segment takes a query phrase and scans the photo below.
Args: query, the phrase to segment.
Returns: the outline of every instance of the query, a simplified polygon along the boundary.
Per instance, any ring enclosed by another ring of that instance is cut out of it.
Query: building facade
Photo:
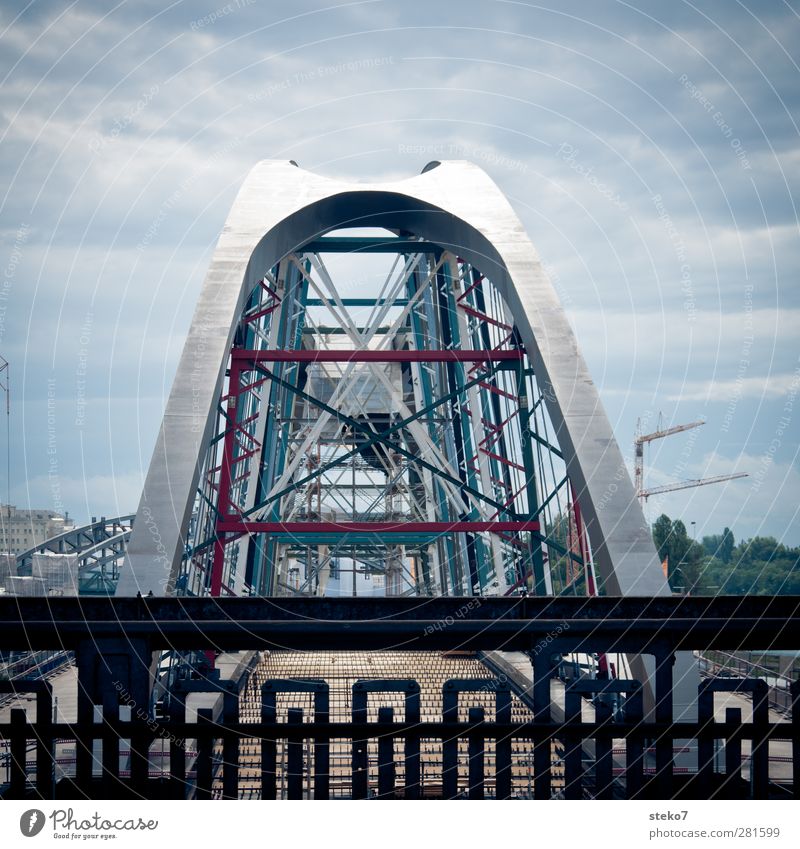
[[[73,524],[69,517],[48,509],[22,509],[9,505],[0,505],[0,553],[16,555],[29,549],[48,539],[61,533]]]

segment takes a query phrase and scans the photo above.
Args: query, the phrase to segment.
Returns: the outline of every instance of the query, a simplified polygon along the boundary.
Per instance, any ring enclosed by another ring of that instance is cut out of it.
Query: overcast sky
[[[800,374],[800,241],[798,230],[800,4],[785,2],[529,2],[478,0],[456,3],[378,0],[330,5],[262,0],[58,4],[34,1],[0,6],[1,207],[0,354],[11,362],[11,503],[68,510],[78,519],[135,510],[165,401],[209,257],[236,192],[253,163],[265,158],[295,159],[305,169],[350,180],[378,180],[415,175],[430,159],[467,158],[484,167],[509,197],[553,277],[626,457],[630,457],[637,417],[654,430],[661,410],[667,424],[706,418],[705,427],[661,442],[648,455],[647,485],[743,470],[750,479],[672,494],[648,505],[651,520],[663,510],[709,534],[731,525],[738,539],[764,532],[798,545]]]

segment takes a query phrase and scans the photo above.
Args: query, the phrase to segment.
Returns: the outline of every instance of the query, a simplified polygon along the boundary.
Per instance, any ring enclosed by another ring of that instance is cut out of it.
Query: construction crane
[[[658,430],[648,434],[641,434],[641,420],[637,421],[637,431],[634,442],[635,456],[635,487],[637,495],[644,504],[650,496],[667,492],[702,486],[747,477],[747,473],[737,473],[715,476],[707,478],[679,481],[674,483],[648,489],[644,489],[644,444],[704,425],[706,421],[700,420],[675,426],[664,428],[661,414],[659,414]]]
[[[667,492],[696,487],[747,477],[748,473],[734,473],[699,479],[692,479],[644,490],[638,492],[639,497],[645,501],[651,496]]]

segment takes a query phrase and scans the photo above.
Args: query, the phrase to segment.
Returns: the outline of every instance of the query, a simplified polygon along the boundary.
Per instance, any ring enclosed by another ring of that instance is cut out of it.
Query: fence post
[[[223,721],[226,731],[223,741],[223,799],[238,799],[239,747],[239,738],[231,729],[231,725],[239,721],[239,695],[237,683],[229,680],[225,685],[223,696]]]
[[[11,737],[10,754],[10,778],[9,797],[15,799],[24,799],[26,794],[27,768],[27,742],[28,728],[26,711],[20,707],[10,710]]]
[[[768,683],[761,678],[753,682],[752,692],[753,710],[753,722],[754,734],[751,746],[751,776],[752,796],[756,799],[767,799],[769,795],[769,690]]]
[[[213,768],[212,753],[213,744],[212,723],[212,710],[207,708],[197,710],[198,733],[197,740],[196,775],[196,798],[200,800],[207,800],[211,798],[212,794]]]
[[[287,795],[290,800],[303,799],[303,791],[304,765],[303,750],[304,740],[300,739],[289,739],[287,745]],[[303,726],[303,710],[299,708],[287,708],[287,722],[289,726]]]
[[[452,799],[456,797],[458,792],[458,738],[454,731],[442,737],[442,790],[444,799]],[[443,693],[443,722],[456,724],[458,720],[458,694],[452,681],[447,681],[444,686]]]
[[[495,791],[497,799],[510,799],[512,794],[512,744],[511,737],[507,735],[502,737],[498,736],[495,741]],[[495,719],[498,724],[510,724],[512,717],[512,702],[510,685],[505,681],[497,688]]]
[[[595,736],[595,798],[604,799],[612,799],[613,784],[612,737],[599,733]],[[600,729],[611,724],[612,714],[610,706],[604,700],[600,699],[595,701],[595,725]]]
[[[356,682],[353,686],[353,696],[352,717],[354,726],[352,748],[352,795],[354,799],[366,799],[368,795],[368,742],[366,724],[367,726],[367,698],[362,682]]]
[[[269,737],[261,737],[261,776],[262,798],[272,800],[277,799],[277,713],[276,702],[274,692],[269,699],[268,694],[272,688],[271,682],[265,682],[262,688],[261,721],[262,725],[267,726]]]
[[[173,734],[170,740],[169,758],[171,783],[173,782],[175,798],[185,799],[186,783],[186,737],[179,738]],[[185,695],[173,696],[170,705],[170,719],[177,726],[182,726],[186,720]]]
[[[792,702],[791,718],[792,726],[792,757],[793,795],[795,799],[800,799],[800,679],[793,682],[791,686],[790,691]]]
[[[643,688],[640,682],[627,696],[625,701],[624,714],[625,721],[629,728],[626,744],[626,798],[631,799],[637,798],[642,791],[644,775],[644,741],[642,725],[644,718],[644,709]]]
[[[583,764],[582,759],[582,735],[574,730],[568,730],[564,736],[564,764],[565,798],[569,800],[582,799]],[[568,686],[565,693],[565,720],[568,728],[581,722],[582,718],[581,709],[581,699],[575,689]]]
[[[741,766],[742,748],[741,729],[738,727],[728,734],[725,744],[725,785],[723,794],[724,798],[739,798],[739,784],[741,777]],[[742,722],[742,711],[738,708],[726,708],[726,724],[740,726]]]
[[[37,741],[36,780],[38,795],[43,799],[54,799],[54,770],[55,766],[54,753],[52,695],[52,686],[46,682],[36,682],[37,688],[37,720],[36,725]]]
[[[655,650],[655,721],[669,729],[658,735],[655,745],[656,753],[656,770],[655,785],[658,798],[669,799],[674,788],[674,771],[673,738],[671,728],[673,720],[673,668],[676,655],[670,648]],[[700,754],[698,746],[698,758]]]
[[[483,707],[469,708],[468,719],[471,729],[468,739],[468,799],[484,799],[485,768],[485,742],[482,727],[484,722],[485,714]]]
[[[533,655],[533,684],[534,724],[550,726],[552,720],[550,690],[550,681],[556,666],[550,653],[546,652]],[[534,744],[534,799],[549,799],[551,795],[551,747],[552,743],[550,734],[538,736]]]
[[[395,791],[396,775],[396,769],[394,759],[394,745],[395,739],[393,733],[379,735],[378,744],[378,797],[385,798],[393,796]],[[381,707],[378,711],[378,724],[390,724],[394,722],[394,712],[392,707]]]

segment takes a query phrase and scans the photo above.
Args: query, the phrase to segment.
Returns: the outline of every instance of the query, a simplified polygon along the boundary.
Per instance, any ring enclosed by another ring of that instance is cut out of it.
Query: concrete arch
[[[612,429],[559,300],[519,219],[500,190],[481,169],[464,160],[430,164],[420,175],[403,181],[380,184],[349,184],[315,175],[284,161],[263,161],[251,171],[236,198],[212,258],[183,351],[154,450],[118,590],[119,596],[151,591],[157,595],[173,592],[202,461],[213,428],[215,404],[222,389],[227,357],[246,296],[271,265],[316,236],[344,226],[378,226],[406,230],[458,253],[483,271],[499,289],[510,308],[547,399],[548,410],[576,490],[594,552],[596,566],[609,594],[661,595],[669,592],[647,527]]]

